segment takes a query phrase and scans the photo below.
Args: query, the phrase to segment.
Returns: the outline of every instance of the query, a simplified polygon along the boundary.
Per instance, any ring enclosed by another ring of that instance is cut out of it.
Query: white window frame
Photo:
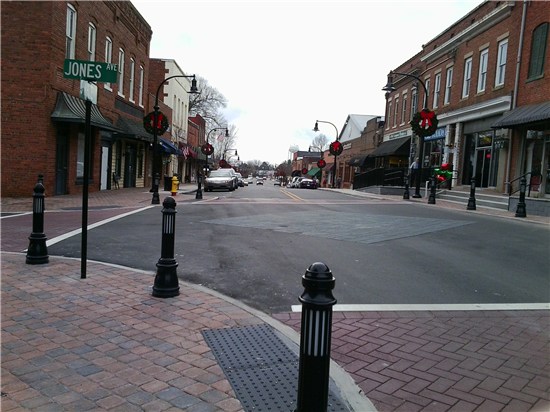
[[[397,127],[397,120],[399,112],[399,99],[395,99],[395,102],[393,127]]]
[[[488,67],[488,59],[489,49],[487,48],[480,51],[479,70],[477,89],[478,94],[486,90],[487,79]]]
[[[418,89],[417,87],[413,87],[411,91],[411,109],[410,116],[409,120],[411,120],[414,115],[418,110]]]
[[[143,96],[144,76],[144,68],[140,64],[139,69],[139,76],[138,95],[138,105],[143,108]]]
[[[470,57],[466,58],[464,62],[464,77],[463,81],[462,98],[467,98],[469,95],[469,89],[470,91],[472,72],[473,59],[470,55]]]
[[[430,86],[430,82],[431,84],[430,78],[426,78],[424,83],[426,88],[425,92],[427,93],[425,98],[426,106],[428,105],[429,100]],[[424,106],[424,101],[423,99],[422,105]],[[424,108],[423,106],[422,109]]]
[[[135,102],[134,100],[134,96],[135,76],[135,60],[132,58],[130,58],[130,63],[129,84],[129,101],[133,103]]]
[[[506,64],[507,56],[508,42],[507,38],[498,43],[498,49],[496,70],[495,79],[495,87],[498,87],[504,85],[505,81]]]
[[[434,90],[433,103],[433,107],[434,109],[438,107],[439,102],[439,98],[441,86],[441,72],[440,72],[435,75],[434,82]]]
[[[403,99],[402,103],[401,114],[401,123],[399,124],[403,125],[405,122],[406,117],[407,101],[407,94],[403,94],[402,100]]]
[[[392,105],[392,101],[389,101],[388,104],[388,121],[386,123],[386,129],[388,129],[389,130],[391,126],[391,117]]]
[[[106,38],[105,47],[105,62],[108,63],[112,63],[112,48],[113,44],[111,38],[107,36]],[[112,88],[111,83],[104,83],[104,88],[108,90],[112,91]]]
[[[452,87],[452,83],[453,77],[454,67],[448,67],[446,73],[446,84],[444,98],[444,105],[448,105],[450,103]]]
[[[124,85],[124,68],[125,54],[124,49],[120,48],[119,48],[118,69],[118,95],[122,97],[124,97],[123,85]]]
[[[71,4],[67,4],[66,29],[66,52],[65,57],[68,59],[75,59],[76,41],[76,36],[77,14],[76,10]]]
[[[96,57],[96,37],[97,31],[95,26],[93,23],[89,23],[88,30],[88,61],[95,61]]]

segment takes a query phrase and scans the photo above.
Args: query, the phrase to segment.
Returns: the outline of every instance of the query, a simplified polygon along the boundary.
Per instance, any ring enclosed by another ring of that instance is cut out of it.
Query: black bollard
[[[27,264],[42,264],[50,262],[46,243],[47,238],[44,231],[45,191],[43,184],[43,175],[39,175],[37,184],[35,185],[33,193],[33,226],[31,235],[29,237],[29,246],[27,250],[26,261]]]
[[[403,199],[407,199],[406,200],[410,199],[409,184],[409,176],[405,174],[404,179],[405,190],[403,194]]]
[[[430,192],[428,200],[428,204],[436,204],[436,181],[434,177],[431,177],[430,180]]]
[[[471,179],[470,192],[470,196],[468,200],[467,209],[468,210],[476,210],[476,204],[475,193],[476,183],[475,179]]]
[[[520,180],[520,194],[518,203],[515,216],[518,217],[526,217],[526,205],[525,201],[526,185],[526,179],[527,178],[523,177]]]
[[[335,280],[329,268],[324,263],[318,262],[312,264],[306,271],[302,278],[302,283],[305,289],[299,299],[302,304],[300,347],[299,380],[298,385],[297,412],[322,412],[327,410],[328,400],[332,313],[332,306],[337,302],[331,292],[335,285]]]
[[[197,177],[198,186],[197,188],[196,195],[195,199],[203,199],[202,186],[201,188],[202,182],[202,174],[199,173]]]
[[[156,297],[165,298],[173,297],[179,295],[179,283],[177,273],[177,268],[178,264],[174,258],[175,228],[176,201],[171,197],[167,197],[163,202],[162,236],[161,257],[157,263],[157,271],[153,288],[152,295]]]

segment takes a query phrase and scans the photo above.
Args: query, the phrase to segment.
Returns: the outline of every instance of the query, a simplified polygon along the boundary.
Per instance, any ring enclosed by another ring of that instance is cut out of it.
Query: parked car
[[[303,188],[316,189],[317,187],[317,182],[311,179],[307,178],[302,178],[299,183],[299,188]]]
[[[291,181],[288,186],[290,188],[298,188],[299,186],[300,181],[304,178],[302,177],[293,177]]]
[[[264,184],[263,179],[259,178],[256,180],[256,185],[262,185]]]
[[[238,185],[239,187],[243,187],[245,186],[244,179],[242,177],[241,173],[236,172],[236,174],[238,181],[237,179]]]
[[[281,186],[281,180],[276,179],[274,182],[274,186],[275,185]]]
[[[230,191],[234,191],[238,186],[238,179],[235,172],[233,168],[222,168],[210,171],[209,175],[205,180],[204,190],[208,192],[214,189],[225,189]]]

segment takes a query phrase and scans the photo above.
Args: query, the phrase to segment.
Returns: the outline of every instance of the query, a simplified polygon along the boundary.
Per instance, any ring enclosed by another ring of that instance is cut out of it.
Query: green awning
[[[313,168],[308,171],[307,175],[312,176],[314,176],[319,173],[321,169],[317,167],[318,168]]]

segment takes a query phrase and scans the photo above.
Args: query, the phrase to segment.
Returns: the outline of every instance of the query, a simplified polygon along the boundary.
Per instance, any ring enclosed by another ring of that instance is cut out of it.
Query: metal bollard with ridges
[[[436,204],[436,179],[433,177],[431,177],[430,180],[430,192],[428,200],[428,204]]]
[[[404,181],[405,189],[403,195],[403,199],[407,200],[410,199],[409,184],[409,176],[407,175],[404,176]]]
[[[167,197],[163,202],[162,236],[161,257],[156,264],[157,270],[153,287],[152,294],[154,297],[167,298],[179,295],[179,283],[177,273],[177,263],[174,257],[175,229],[176,201],[171,197]]]
[[[476,204],[475,193],[476,183],[475,179],[471,179],[470,192],[470,196],[468,200],[467,209],[468,210],[476,210]]]
[[[31,235],[29,237],[29,246],[27,250],[26,259],[26,264],[42,264],[50,262],[46,243],[47,238],[44,231],[45,191],[43,184],[43,175],[38,175],[38,181],[34,187],[33,196],[33,226]]]
[[[520,194],[518,204],[516,210],[515,217],[527,217],[526,210],[525,196],[526,192],[526,179],[527,178],[523,177],[520,180]]]
[[[332,308],[336,301],[332,293],[335,283],[335,279],[330,270],[324,263],[316,262],[308,268],[302,278],[302,283],[304,287],[304,292],[299,298],[302,305],[299,372],[297,406],[296,412],[322,412],[327,410],[328,400],[332,315]]]

